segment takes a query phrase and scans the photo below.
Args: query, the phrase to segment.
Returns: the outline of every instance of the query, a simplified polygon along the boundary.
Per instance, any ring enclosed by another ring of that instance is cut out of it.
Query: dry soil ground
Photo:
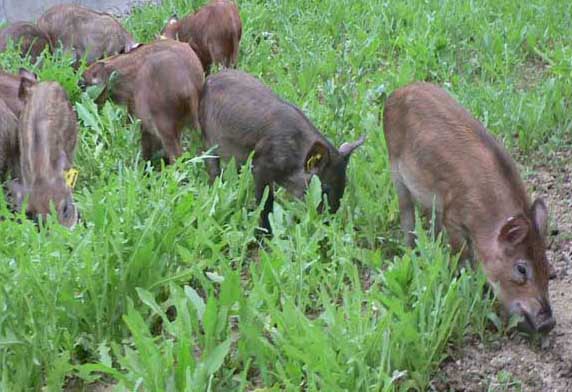
[[[542,196],[546,200],[551,211],[551,233],[548,257],[553,263],[557,273],[556,279],[550,282],[551,301],[557,320],[557,327],[545,338],[532,341],[516,334],[486,342],[475,339],[469,339],[465,347],[453,353],[451,359],[444,363],[433,384],[434,390],[459,391],[540,391],[544,392],[561,391],[572,391],[572,151],[556,153],[548,159],[544,158],[542,164],[530,164],[530,160],[522,159],[524,180],[532,186],[535,196]]]

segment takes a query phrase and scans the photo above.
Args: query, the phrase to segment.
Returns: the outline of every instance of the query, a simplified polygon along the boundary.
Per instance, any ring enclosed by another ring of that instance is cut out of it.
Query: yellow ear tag
[[[64,176],[66,184],[72,189],[74,189],[76,184],[79,173],[78,169],[73,168],[69,168],[71,169],[64,171]]]
[[[322,157],[322,154],[318,153],[309,158],[306,164],[306,170],[309,171],[311,170],[318,164]]]

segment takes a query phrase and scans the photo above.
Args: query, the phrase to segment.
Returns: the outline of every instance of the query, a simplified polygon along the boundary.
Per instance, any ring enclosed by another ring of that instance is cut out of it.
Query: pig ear
[[[133,50],[138,48],[139,47],[143,45],[143,44],[136,42],[129,42],[126,46],[124,50],[124,53],[128,53]]]
[[[523,215],[517,215],[509,218],[502,228],[498,237],[499,241],[505,244],[515,246],[521,243],[526,237],[530,228],[530,224],[527,218]]]
[[[350,143],[345,143],[340,146],[339,151],[340,154],[347,162],[354,150],[361,146],[364,142],[365,141],[365,137],[363,134],[356,142]]]
[[[542,238],[546,238],[548,229],[548,210],[546,205],[541,198],[537,198],[531,207],[531,215],[533,224],[535,229]]]
[[[304,167],[306,172],[311,173],[317,173],[323,169],[328,163],[330,158],[328,149],[325,144],[320,141],[316,141],[310,149],[306,156],[304,163]]]
[[[20,84],[19,88],[18,95],[20,99],[25,99],[28,95],[30,88],[35,84],[37,80],[37,76],[33,73],[21,67],[19,71],[20,80]]]
[[[103,61],[99,61],[92,65],[92,70],[93,70],[95,74],[97,74],[105,70],[105,64]]]

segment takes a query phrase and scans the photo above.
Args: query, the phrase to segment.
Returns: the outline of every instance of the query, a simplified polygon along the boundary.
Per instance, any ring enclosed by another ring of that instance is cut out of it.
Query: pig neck
[[[286,101],[280,100],[285,104],[291,108],[297,115],[303,118],[303,122],[299,122],[296,117],[292,123],[299,124],[299,129],[305,144],[309,149],[317,140],[324,144],[327,148],[332,158],[339,155],[337,148],[319,131],[307,117],[299,108]]]
[[[528,212],[530,203],[523,190],[509,186],[507,187],[500,187],[496,184],[497,188],[487,187],[481,187],[475,192],[470,192],[465,201],[465,207],[462,211],[464,215],[461,226],[466,232],[470,238],[476,258],[486,263],[490,260],[494,260],[497,256],[499,251],[498,244],[498,236],[502,227],[507,222],[509,218],[522,214],[530,218]],[[480,198],[475,194],[487,192],[487,198]],[[474,200],[486,200],[489,202],[474,202]],[[495,194],[494,195],[491,202],[491,193]]]
[[[32,159],[27,159],[22,162],[22,169],[24,184],[29,186],[36,187],[48,184],[56,178],[63,177],[63,173],[59,173],[51,164],[47,151],[36,151],[35,155]]]
[[[128,104],[132,96],[133,86],[137,72],[133,63],[128,63],[124,64],[119,64],[119,66],[112,66],[113,72],[117,73],[116,79],[108,82],[108,84],[106,88],[109,95],[114,102],[121,104]]]

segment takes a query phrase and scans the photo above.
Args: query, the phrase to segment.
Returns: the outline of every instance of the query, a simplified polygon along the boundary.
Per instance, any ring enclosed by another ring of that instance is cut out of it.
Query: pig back
[[[152,43],[140,46],[129,53],[114,56],[103,61],[110,70],[117,72],[118,79],[111,93],[112,99],[118,103],[127,104],[130,108],[134,103],[135,95],[139,95],[139,101],[154,102],[158,105],[163,106],[163,100],[181,94],[186,95],[195,94],[198,101],[204,82],[204,75],[200,61],[189,45],[172,40],[159,40]]]
[[[74,50],[77,60],[87,53],[87,63],[91,64],[98,59],[125,51],[133,42],[132,37],[115,18],[108,14],[92,10],[81,6],[68,4],[70,5],[57,5],[47,10],[38,20],[38,26],[49,35],[54,47],[60,45],[66,50]]]
[[[205,86],[201,104],[200,121],[204,136],[209,146],[218,145],[218,154],[224,159],[234,158],[242,164],[258,143],[265,140],[272,144],[274,150],[279,150],[289,154],[301,154],[314,140],[319,138],[329,145],[299,109],[281,99],[257,79],[250,75],[241,71],[227,69],[208,77]]]
[[[185,95],[190,94],[191,90],[201,92],[204,82],[204,76],[200,62],[193,50],[187,45],[182,45],[182,48],[166,48],[169,50],[155,51],[151,51],[141,60],[137,70],[138,74],[136,83],[139,90],[144,87],[149,87],[149,94],[164,92],[168,94],[172,94],[181,93]]]
[[[59,171],[59,163],[61,152],[65,152],[67,161],[65,169],[69,168],[73,162],[77,135],[77,120],[66,93],[57,82],[42,82],[33,87],[26,101],[21,117],[20,136],[21,166],[24,184],[31,185],[37,178],[55,178],[62,175]]]
[[[443,89],[428,83],[417,83],[400,89],[391,95],[385,105],[384,122],[384,131],[393,172],[427,208],[431,207],[432,195],[436,195],[445,207],[454,210],[460,216],[476,216],[475,211],[486,211],[490,215],[503,215],[505,210],[516,210],[527,207],[529,203],[524,186],[515,163],[501,144],[464,108]]]

